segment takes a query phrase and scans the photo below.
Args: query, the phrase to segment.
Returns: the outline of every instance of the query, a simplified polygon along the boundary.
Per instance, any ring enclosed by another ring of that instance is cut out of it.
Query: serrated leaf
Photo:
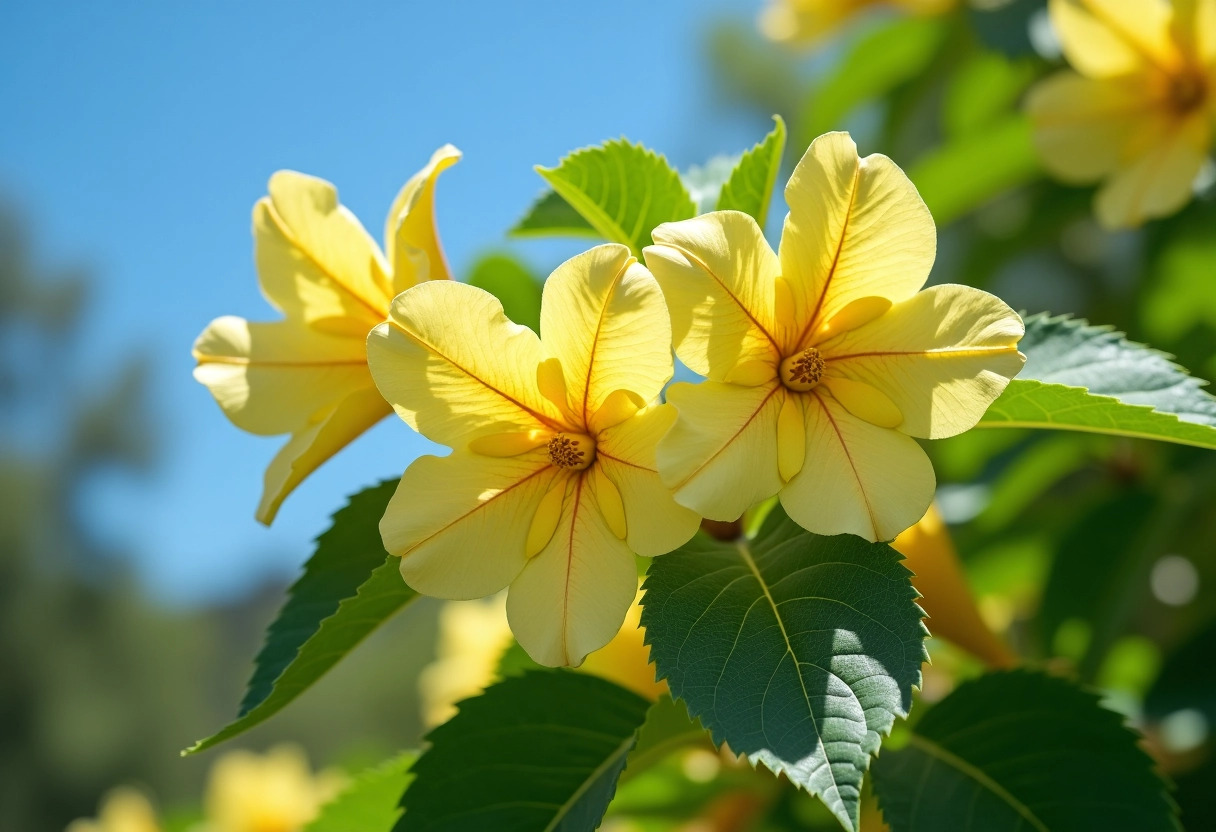
[[[716,210],[737,210],[751,215],[763,229],[774,186],[779,172],[784,151],[786,136],[786,126],[780,115],[774,115],[775,128],[761,141],[745,152],[721,189],[716,206]]]
[[[1099,706],[1099,697],[1059,678],[1021,670],[995,673],[964,684],[924,715],[912,730],[907,746],[885,750],[874,764],[873,784],[883,815],[892,832],[985,832],[1020,829],[1054,832],[1094,829],[1106,832],[1173,832],[1180,829],[1164,784],[1153,771],[1152,760],[1137,746],[1137,736],[1123,724],[1123,717]]]
[[[398,559],[385,553],[377,526],[397,483],[387,481],[352,496],[347,506],[334,513],[332,526],[318,537],[316,551],[306,564],[304,573],[289,591],[288,600],[268,630],[266,642],[255,661],[255,670],[240,708],[238,719],[212,736],[202,740],[182,753],[196,753],[233,737],[266,720],[304,692],[389,617],[418,596],[400,578]]]
[[[685,219],[695,216],[696,208],[677,171],[670,166],[664,157],[642,146],[617,138],[600,145],[577,150],[562,159],[556,168],[536,167],[537,171],[562,198],[577,211],[600,236],[609,241],[628,245],[639,259],[643,247],[651,243],[651,231],[660,223]]]
[[[491,253],[480,257],[470,271],[468,283],[491,293],[502,302],[505,314],[514,322],[528,327],[539,333],[540,304],[542,291],[542,284],[525,265],[512,255],[504,253]]]
[[[529,672],[497,682],[479,696],[460,702],[458,714],[426,736],[431,746],[412,767],[416,778],[402,798],[406,810],[395,828],[399,832],[420,830],[522,832],[582,832],[598,827],[651,703],[611,682],[589,675],[559,670]]]
[[[410,769],[417,757],[416,752],[405,752],[360,774],[333,799],[322,807],[316,819],[306,826],[302,832],[389,832],[401,814],[400,800],[405,790],[414,777]]]
[[[533,203],[528,212],[509,232],[513,236],[521,237],[536,236],[569,236],[595,238],[601,236],[573,207],[554,191],[546,191]]]
[[[907,715],[914,686],[919,684],[925,632],[909,572],[894,549],[849,535],[823,537],[804,531],[775,507],[753,540],[733,545],[699,535],[679,550],[653,560],[646,579],[642,621],[659,675],[715,738],[820,797],[847,829],[857,829],[862,780],[870,759],[897,716]]]
[[[1203,382],[1171,362],[1166,354],[1127,340],[1121,333],[1080,320],[1042,315],[1026,319],[1026,335],[1018,347],[1027,357],[1025,368],[983,416],[979,426],[1049,428],[1145,438],[1216,449],[1216,399],[1203,390]]]

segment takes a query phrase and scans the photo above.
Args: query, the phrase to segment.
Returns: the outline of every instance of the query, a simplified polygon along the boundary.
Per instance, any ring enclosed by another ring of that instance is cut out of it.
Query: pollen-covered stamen
[[[556,466],[572,470],[585,470],[595,459],[595,442],[588,435],[559,433],[549,440],[547,447],[550,460]]]
[[[781,362],[780,375],[783,384],[789,389],[801,392],[809,391],[819,383],[826,368],[826,363],[820,351],[814,347],[809,347]]]

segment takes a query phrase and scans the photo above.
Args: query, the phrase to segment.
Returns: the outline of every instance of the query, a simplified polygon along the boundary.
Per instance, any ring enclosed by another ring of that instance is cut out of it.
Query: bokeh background
[[[122,781],[146,786],[168,810],[197,803],[209,757],[178,760],[178,751],[233,716],[263,633],[316,536],[347,495],[399,472],[429,445],[397,419],[387,419],[305,481],[267,530],[252,519],[264,468],[281,442],[235,430],[192,376],[191,341],[217,315],[271,319],[254,272],[249,215],[273,171],[288,167],[327,178],[375,236],[397,188],[446,141],[466,154],[438,183],[438,227],[457,278],[504,253],[540,278],[583,243],[506,237],[543,187],[533,165],[554,165],[568,150],[622,135],[663,152],[681,171],[747,148],[782,114],[792,129],[786,169],[820,129],[849,127],[863,152],[886,151],[943,205],[964,206],[943,226],[934,281],[968,282],[996,292],[1016,308],[1086,315],[1174,353],[1199,376],[1216,372],[1216,211],[1209,181],[1180,216],[1137,232],[1103,233],[1090,215],[1091,192],[1044,181],[1014,118],[1026,86],[1059,60],[1039,0],[978,1],[944,24],[915,22],[897,36],[912,76],[868,101],[866,72],[841,72],[857,46],[893,22],[892,14],[872,14],[812,54],[780,49],[756,33],[759,0],[580,3],[405,2],[389,3],[46,3],[0,4],[0,830],[55,829],[94,810],[103,791]],[[997,432],[934,444],[942,509],[954,529],[986,619],[1026,655],[1074,670],[1136,719],[1165,659],[1209,624],[1216,599],[1216,471],[1201,453],[1119,440]],[[437,606],[422,601],[385,627],[328,679],[238,743],[260,749],[286,738],[301,743],[317,765],[356,766],[417,744],[422,731],[414,680],[434,654]],[[1174,766],[1194,818],[1215,817],[1207,724],[1205,707],[1169,706],[1187,718],[1152,736]],[[924,696],[944,696],[961,665],[937,653]],[[1166,532],[1131,550],[1126,540],[1167,509]],[[936,151],[962,145],[975,177],[961,176]],[[1072,592],[1107,562],[1116,576],[1098,593]],[[995,177],[989,194],[973,199],[981,172]]]

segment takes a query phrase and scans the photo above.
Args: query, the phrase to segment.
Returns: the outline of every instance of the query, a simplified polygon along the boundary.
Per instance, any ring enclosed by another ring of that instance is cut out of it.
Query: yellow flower
[[[74,821],[68,826],[66,832],[160,832],[160,825],[153,808],[147,798],[137,790],[127,787],[119,787],[108,793],[103,800],[97,819],[82,819]]]
[[[500,302],[483,290],[454,282],[424,283],[395,299],[389,321],[374,328],[367,342],[371,371],[381,392],[403,419],[423,435],[454,450],[449,457],[421,456],[406,472],[379,526],[387,551],[402,556],[401,571],[407,583],[421,593],[446,598],[477,598],[510,586],[506,612],[517,639],[534,660],[547,665],[578,665],[586,654],[606,644],[616,632],[637,590],[634,554],[659,555],[683,544],[695,531],[698,517],[675,503],[655,473],[654,444],[674,420],[674,411],[655,402],[672,373],[669,320],[658,285],[623,245],[603,245],[565,262],[547,281],[542,300],[540,337],[505,318]]]
[[[761,14],[759,22],[761,31],[772,40],[807,45],[813,44],[865,11],[875,8],[892,8],[912,15],[931,16],[951,11],[959,0],[772,0]]]
[[[1094,203],[1099,221],[1108,228],[1136,227],[1148,219],[1171,215],[1190,200],[1192,185],[1212,145],[1212,121],[1216,113],[1216,0],[1181,0],[1172,4],[1163,0],[1050,0],[1051,19],[1073,71],[1062,71],[1035,86],[1026,102],[1039,152],[1050,173],[1067,182],[1081,184],[1103,181]]]
[[[323,772],[313,775],[302,751],[298,747],[284,745],[272,749],[264,755],[241,750],[227,753],[218,759],[211,770],[204,800],[205,822],[199,832],[297,832],[314,819],[323,805],[336,796],[345,784],[345,778],[337,772]]]
[[[246,431],[260,435],[292,434],[266,471],[257,519],[269,525],[284,499],[307,475],[391,411],[377,392],[366,365],[366,333],[386,318],[392,297],[421,281],[450,277],[434,224],[434,185],[439,174],[461,157],[450,144],[438,150],[425,168],[409,180],[398,195],[388,215],[384,253],[339,199],[331,183],[291,171],[279,171],[269,180],[269,195],[256,203],[253,214],[256,262],[263,294],[286,318],[274,323],[252,323],[231,315],[214,320],[194,342],[195,378],[206,385],[232,422]]]
[[[1024,363],[1016,345],[1024,331],[1021,319],[998,298],[967,286],[943,285],[921,290],[935,258],[936,236],[930,213],[905,175],[890,159],[876,154],[860,160],[848,134],[831,132],[814,140],[784,190],[790,208],[778,254],[773,253],[752,217],[728,210],[658,227],[644,256],[667,296],[678,357],[708,380],[700,384],[674,384],[667,394],[680,416],[656,449],[660,472],[679,502],[715,520],[733,520],[753,505],[778,493],[786,512],[803,527],[820,534],[852,533],[873,540],[889,540],[924,515],[936,483],[930,462],[913,437],[942,438],[970,429]]]

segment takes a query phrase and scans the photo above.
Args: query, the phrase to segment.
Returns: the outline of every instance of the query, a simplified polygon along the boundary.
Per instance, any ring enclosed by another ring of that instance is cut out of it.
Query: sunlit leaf
[[[714,738],[820,797],[847,829],[857,829],[861,783],[870,759],[897,716],[907,715],[913,687],[919,684],[925,631],[908,571],[892,548],[849,535],[824,537],[805,532],[775,507],[754,540],[739,544],[719,542],[701,534],[676,552],[654,559],[646,579],[642,622],[659,675],[712,733]]]
[[[1137,736],[1123,725],[1123,717],[1100,707],[1098,696],[1057,678],[1026,670],[993,673],[962,685],[917,721],[904,748],[884,750],[873,766],[874,789],[890,832],[986,832],[1017,829],[1056,832],[1090,829],[1108,832],[1173,832],[1180,829],[1173,804],[1161,779],[1154,773],[1152,760],[1137,746]]]
[[[554,191],[547,191],[530,207],[528,213],[511,229],[510,234],[517,237],[540,236],[569,236],[595,238],[601,236],[573,207]]]
[[[272,716],[304,692],[372,632],[417,595],[400,579],[398,559],[386,555],[377,525],[397,484],[393,479],[354,495],[347,506],[335,513],[332,526],[318,537],[316,551],[306,564],[303,576],[290,588],[288,601],[268,630],[266,642],[255,661],[256,666],[236,721],[183,752],[193,754],[236,736]]]
[[[761,141],[744,153],[720,191],[716,205],[716,210],[737,210],[751,215],[763,229],[765,224],[774,186],[781,166],[786,138],[786,126],[781,116],[774,116],[775,126]]]
[[[1172,363],[1165,354],[1127,340],[1121,333],[1065,317],[1036,316],[1027,320],[1027,332],[1019,347],[1027,356],[1026,367],[989,409],[979,424],[983,427],[1021,427],[1063,429],[1152,439],[1216,449],[1216,399],[1203,390],[1203,383]]]
[[[402,798],[405,812],[395,828],[400,832],[419,830],[549,830],[553,832],[582,832],[598,827],[651,703],[631,692],[595,676],[561,670],[528,672],[496,682],[481,695],[458,703],[458,714],[426,736],[430,746],[412,768],[416,778]]]
[[[304,828],[304,832],[389,832],[402,813],[400,803],[402,795],[414,776],[410,769],[417,757],[416,752],[406,752],[360,774],[336,797],[322,808],[317,818]]]
[[[472,268],[467,282],[496,296],[502,303],[507,317],[538,332],[542,285],[528,268],[511,254],[493,253],[480,257]]]

